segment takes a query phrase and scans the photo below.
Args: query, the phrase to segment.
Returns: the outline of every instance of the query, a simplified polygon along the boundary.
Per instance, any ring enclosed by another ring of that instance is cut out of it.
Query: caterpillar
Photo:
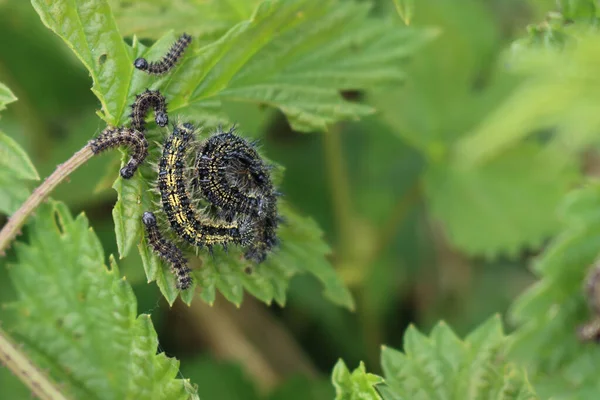
[[[254,235],[252,221],[248,219],[226,222],[212,220],[200,214],[192,205],[188,189],[188,184],[184,171],[186,163],[187,149],[194,135],[194,128],[189,122],[175,126],[171,135],[167,137],[163,145],[163,153],[159,163],[158,186],[161,195],[162,205],[170,225],[177,235],[189,243],[198,247],[206,246],[210,250],[215,244],[226,246],[229,242],[244,245],[250,244]]]
[[[144,134],[133,128],[118,127],[116,128],[107,128],[96,138],[91,140],[89,144],[94,154],[98,154],[106,150],[121,146],[125,146],[129,148],[131,153],[131,158],[127,163],[120,171],[120,175],[125,179],[131,178],[137,169],[145,159],[148,154],[148,143]]]
[[[263,216],[265,205],[264,197],[273,190],[268,171],[259,155],[252,145],[242,138],[233,134],[233,129],[226,133],[219,132],[202,143],[196,158],[195,167],[196,176],[193,181],[194,186],[199,188],[202,194],[210,203],[219,208],[226,214],[225,218],[230,218],[239,213],[254,216]]]
[[[133,104],[131,105],[132,111],[130,115],[132,128],[143,132],[145,128],[145,118],[148,111],[151,107],[155,110],[155,121],[159,126],[163,127],[168,124],[168,117],[166,109],[166,102],[164,97],[158,90],[152,91],[147,89],[137,96]]]
[[[190,270],[187,266],[187,261],[180,250],[172,243],[163,238],[158,228],[155,215],[151,212],[147,211],[143,213],[142,219],[145,229],[147,238],[150,245],[156,254],[171,265],[171,269],[177,279],[177,287],[182,290],[189,288],[192,283],[192,279],[190,275]]]
[[[270,177],[269,168],[264,162],[252,144],[241,137],[234,134],[235,126],[227,132],[219,131],[214,135],[205,140],[201,146],[195,165],[196,178],[195,184],[199,187],[202,194],[210,203],[218,209],[221,217],[230,220],[240,214],[248,216],[254,220],[256,235],[243,257],[256,263],[262,263],[271,249],[278,244],[276,232],[279,220],[277,212],[277,198],[279,193],[275,191]]]
[[[175,42],[164,56],[157,62],[148,62],[144,57],[137,58],[134,62],[134,66],[138,69],[154,75],[162,75],[166,73],[174,67],[183,54],[185,50],[191,42],[192,37],[184,33]]]

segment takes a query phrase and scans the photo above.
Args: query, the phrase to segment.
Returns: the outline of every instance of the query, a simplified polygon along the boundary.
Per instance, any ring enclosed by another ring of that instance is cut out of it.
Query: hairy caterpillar
[[[175,126],[173,132],[165,141],[163,145],[163,153],[159,163],[158,186],[161,196],[163,208],[170,225],[177,235],[189,243],[199,247],[205,246],[210,249],[213,245],[220,244],[225,246],[229,243],[234,243],[244,245],[248,244],[253,238],[252,220],[244,219],[229,222],[212,220],[200,214],[192,205],[188,188],[188,182],[184,173],[188,146],[193,138],[194,128],[190,123]]]
[[[227,132],[220,131],[203,142],[195,163],[196,179],[194,183],[199,187],[203,196],[214,206],[219,210],[218,214],[228,220],[240,215],[247,215],[254,221],[256,234],[254,239],[245,253],[245,258],[260,264],[265,260],[269,251],[278,243],[276,232],[279,220],[277,213],[277,198],[279,194],[275,192],[270,176],[269,169],[251,143],[234,134],[234,128]]]
[[[191,43],[192,37],[184,33],[177,40],[170,48],[166,54],[157,62],[149,62],[144,58],[137,58],[134,62],[134,66],[138,69],[154,75],[162,75],[166,73],[175,66],[189,44]]]
[[[238,213],[256,216],[262,216],[264,203],[263,194],[273,191],[268,172],[256,150],[242,138],[233,134],[233,130],[226,133],[219,132],[203,142],[197,156],[195,164],[195,171],[197,175],[194,179],[194,185],[200,188],[201,193],[210,203],[219,208],[230,218]]]
[[[90,141],[89,144],[94,154],[98,154],[106,150],[121,146],[125,146],[129,148],[131,153],[131,158],[127,163],[120,171],[120,175],[125,179],[131,178],[137,169],[145,159],[148,153],[148,143],[143,133],[131,128],[120,127],[116,128],[107,128],[96,138]]]
[[[155,215],[151,212],[144,212],[142,219],[145,229],[147,238],[150,245],[156,254],[171,265],[171,269],[177,279],[177,287],[182,290],[189,288],[192,282],[190,274],[190,270],[187,266],[187,261],[180,250],[173,244],[162,237],[157,225],[157,221]]]
[[[136,96],[135,102],[131,105],[132,111],[130,115],[131,119],[131,126],[132,128],[143,132],[145,128],[145,118],[148,111],[151,107],[155,110],[155,120],[157,124],[162,127],[166,126],[168,123],[168,117],[166,109],[166,102],[164,97],[158,90],[152,91],[148,89]]]

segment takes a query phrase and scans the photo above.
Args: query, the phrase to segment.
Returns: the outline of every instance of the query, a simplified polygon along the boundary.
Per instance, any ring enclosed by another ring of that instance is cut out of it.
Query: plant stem
[[[69,160],[62,164],[37,188],[33,192],[30,196],[15,213],[11,216],[6,224],[0,232],[0,256],[4,255],[5,250],[18,233],[28,217],[46,198],[52,191],[74,171],[88,160],[94,155],[90,147],[86,146],[73,155]]]
[[[338,127],[333,127],[330,131],[323,134],[325,157],[331,190],[333,210],[335,217],[337,228],[339,256],[352,259],[346,251],[352,251],[353,247],[353,239],[352,235],[353,221],[353,215],[350,186],[343,153],[339,129]]]
[[[43,400],[68,400],[50,379],[41,372],[17,347],[8,337],[4,331],[0,328],[0,361],[20,379],[23,383],[29,387],[33,394]]]
[[[420,181],[418,179],[399,200],[392,211],[389,219],[378,235],[378,238],[375,242],[376,244],[364,262],[368,265],[372,264],[380,256],[382,252],[386,250],[393,240],[397,231],[404,221],[412,206],[420,199],[421,193]]]

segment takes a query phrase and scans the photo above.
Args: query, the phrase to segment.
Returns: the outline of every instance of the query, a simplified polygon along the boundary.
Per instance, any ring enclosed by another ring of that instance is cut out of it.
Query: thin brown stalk
[[[89,146],[85,146],[64,163],[58,166],[56,170],[38,187],[36,188],[30,196],[14,214],[9,219],[0,232],[0,256],[3,255],[6,249],[18,233],[27,219],[42,202],[47,198],[50,193],[74,171],[90,159],[94,154]]]
[[[0,362],[6,366],[10,370],[30,389],[35,396],[42,400],[68,400],[58,388],[56,384],[33,364],[29,359],[8,337],[4,331],[0,328]]]

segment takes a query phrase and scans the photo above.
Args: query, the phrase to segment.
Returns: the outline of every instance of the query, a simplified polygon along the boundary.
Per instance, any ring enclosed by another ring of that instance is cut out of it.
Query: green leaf
[[[6,109],[6,105],[13,102],[17,100],[16,96],[11,92],[9,88],[4,85],[5,84],[0,83],[0,111]]]
[[[465,167],[458,161],[433,165],[427,172],[425,178],[425,188],[432,214],[443,222],[448,238],[457,246],[468,253],[492,256],[502,253],[514,255],[527,246],[535,247],[555,232],[559,226],[555,211],[564,194],[577,177],[576,166],[564,158],[560,150],[555,148],[543,149],[534,144],[523,144],[478,167]]]
[[[33,165],[25,152],[13,139],[1,132],[0,133],[0,170],[5,173],[22,180],[40,180],[39,176]]]
[[[286,292],[289,282],[294,275],[302,273],[310,273],[319,279],[324,287],[324,296],[335,303],[350,309],[355,308],[351,294],[337,275],[325,256],[331,251],[322,239],[322,233],[314,221],[300,216],[284,203],[280,201],[280,211],[286,222],[281,225],[278,232],[281,242],[280,246],[272,252],[264,263],[256,265],[244,260],[240,249],[231,249],[226,253],[216,248],[212,257],[205,253],[200,253],[201,266],[194,270],[193,274],[200,291],[200,297],[209,304],[214,303],[217,290],[221,292],[227,299],[238,306],[242,304],[244,289],[267,305],[274,301],[284,307],[286,300]],[[144,239],[139,247],[143,262],[149,281],[156,280],[165,298],[172,304],[175,300],[178,294],[173,276],[168,267],[148,249],[148,245]],[[182,293],[183,299],[188,304],[192,301],[193,287]],[[249,268],[253,270],[250,274],[246,272]]]
[[[519,48],[517,54],[507,60],[511,70],[523,77],[520,85],[492,112],[459,143],[458,151],[466,164],[478,165],[513,147],[536,132],[549,129],[556,130],[549,139],[560,144],[565,152],[576,153],[591,144],[598,143],[597,131],[600,126],[600,118],[596,111],[600,105],[599,84],[595,70],[600,58],[596,50],[600,44],[600,34],[586,30],[577,36],[577,45],[568,47],[561,51],[535,48]]]
[[[372,112],[370,107],[345,101],[338,90],[359,89],[398,83],[404,80],[404,74],[398,64],[429,38],[429,33],[395,26],[392,22],[368,17],[369,5],[349,2],[302,0],[285,1],[263,1],[250,20],[236,25],[217,42],[199,49],[193,57],[189,57],[170,79],[166,89],[168,97],[172,99],[172,110],[184,108],[187,115],[193,115],[221,101],[253,102],[277,107],[284,112],[295,129],[305,131],[324,129],[333,122],[345,119],[353,119]]]
[[[515,301],[509,316],[518,325],[511,353],[528,367],[532,374],[532,379],[541,394],[556,396],[561,394],[571,398],[569,394],[592,391],[591,399],[599,395],[600,389],[597,378],[597,372],[600,367],[600,350],[596,344],[583,344],[577,339],[576,331],[579,326],[593,318],[584,297],[584,283],[587,273],[597,260],[600,243],[600,182],[591,182],[585,187],[574,192],[567,197],[563,210],[564,230],[535,262],[534,269],[540,280]]]
[[[404,338],[404,353],[384,346],[382,350],[381,361],[385,379],[385,385],[378,385],[377,389],[384,400],[441,399],[461,399],[477,400],[481,399],[528,400],[538,399],[528,382],[524,371],[513,363],[507,361],[508,338],[504,334],[499,316],[494,316],[461,341],[445,323],[441,322],[432,331],[428,338],[412,326],[407,329]],[[362,386],[358,385],[356,379],[353,387],[348,384],[350,374],[341,360],[335,367],[333,377],[336,388],[344,389],[345,399],[360,398],[379,399],[370,395],[368,382],[365,377],[364,367],[360,371]],[[337,382],[347,382],[344,386],[338,386]]]
[[[30,193],[29,189],[23,181],[26,180],[40,180],[39,176],[35,168],[24,150],[10,137],[0,131],[0,212],[10,215],[15,212],[18,208],[28,197]],[[4,85],[0,82],[0,111],[5,109],[7,104],[11,103],[17,100],[13,93]]]
[[[110,2],[112,10],[116,17],[119,29],[123,36],[135,35],[146,38],[159,38],[167,31],[174,29],[180,32],[186,32],[202,43],[208,43],[217,39],[235,24],[247,19],[251,16],[253,10],[260,1],[256,0],[232,0],[228,1],[212,0],[197,2],[189,0],[156,0],[140,2],[125,2],[116,0]]]
[[[12,328],[26,345],[25,349],[41,367],[49,369],[50,373],[72,398],[101,399],[132,399],[136,398],[177,399],[198,398],[190,390],[189,383],[175,378],[178,373],[178,361],[157,353],[158,340],[149,315],[136,316],[136,300],[130,285],[120,277],[117,265],[112,259],[110,271],[104,264],[104,253],[99,241],[83,214],[73,219],[65,205],[55,202],[41,205],[28,227],[29,244],[17,243],[14,248],[19,262],[8,270],[19,299],[9,306],[19,317]]]
[[[127,110],[131,81],[134,69],[133,64],[132,50],[123,40],[117,29],[115,20],[106,1],[100,0],[63,0],[50,2],[41,0],[32,0],[32,4],[46,26],[62,38],[89,71],[93,81],[92,90],[101,102],[102,110],[102,118],[108,123],[118,126]]]
[[[398,13],[403,20],[406,25],[410,25],[414,12],[414,0],[394,0],[395,7]]]
[[[364,364],[361,362],[358,367],[354,371],[350,372],[341,358],[335,365],[332,376],[332,381],[336,391],[336,400],[382,400],[375,389],[375,385],[383,382],[383,378],[366,372]]]

